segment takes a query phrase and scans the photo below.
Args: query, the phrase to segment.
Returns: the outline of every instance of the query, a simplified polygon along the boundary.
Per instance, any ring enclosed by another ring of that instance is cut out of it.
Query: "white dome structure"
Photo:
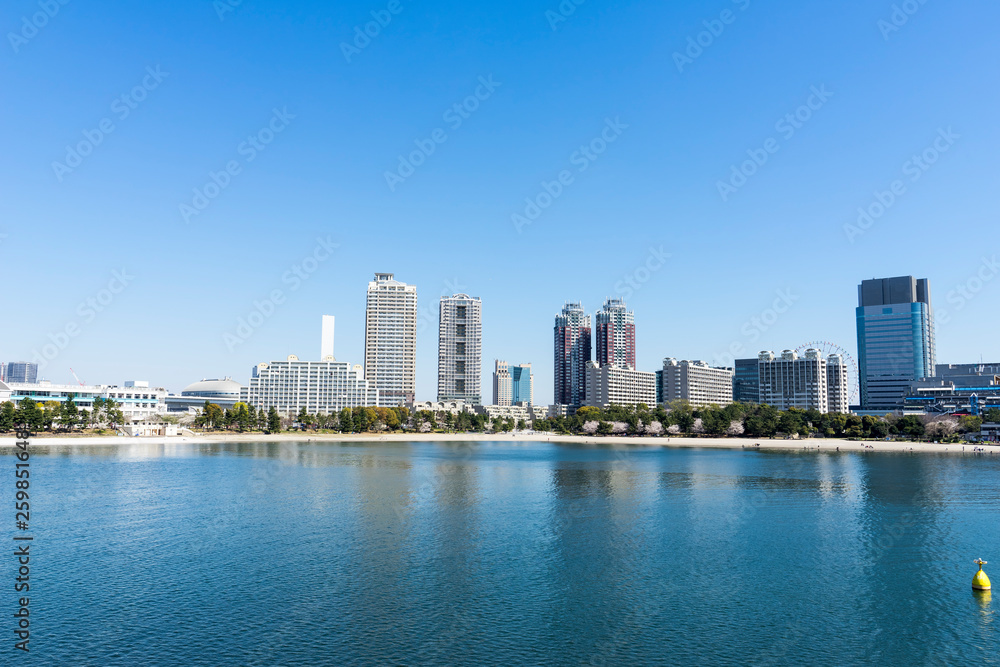
[[[239,383],[227,377],[223,379],[206,379],[190,384],[182,390],[181,396],[194,396],[207,398],[230,399],[234,401],[238,401],[242,387]]]

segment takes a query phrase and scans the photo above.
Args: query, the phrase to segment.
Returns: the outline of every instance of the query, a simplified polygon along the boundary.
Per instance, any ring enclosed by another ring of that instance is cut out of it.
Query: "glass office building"
[[[512,404],[522,403],[533,404],[533,394],[531,364],[509,366],[511,379],[512,393]]]
[[[736,359],[733,380],[733,401],[747,403],[759,403],[759,393],[758,358],[750,359]]]
[[[928,280],[906,277],[866,280],[859,286],[859,304],[856,311],[862,409],[894,411],[902,409],[910,384],[915,380],[934,376],[936,359],[935,350],[935,332]]]
[[[29,362],[10,362],[6,364],[6,371],[4,375],[4,381],[10,383],[37,383],[38,364]]]

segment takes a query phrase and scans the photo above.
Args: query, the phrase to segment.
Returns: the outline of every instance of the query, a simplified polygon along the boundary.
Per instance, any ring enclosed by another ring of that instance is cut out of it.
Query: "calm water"
[[[627,449],[504,443],[450,444],[295,444],[128,446],[38,452],[32,460],[32,636],[30,660],[11,660],[10,645],[0,646],[0,663],[73,665],[439,665],[850,664],[996,664],[999,638],[998,599],[985,602],[970,591],[974,557],[995,561],[986,568],[1000,584],[1000,457]],[[3,610],[11,609],[12,559],[0,562]],[[7,449],[0,465],[14,467]],[[10,620],[0,630],[9,644]]]

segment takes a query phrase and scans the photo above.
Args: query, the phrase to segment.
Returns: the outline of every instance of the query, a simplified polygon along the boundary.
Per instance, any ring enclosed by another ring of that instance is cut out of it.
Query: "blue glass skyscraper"
[[[735,365],[733,383],[733,401],[747,403],[759,403],[759,384],[758,367],[759,361],[756,357],[748,359],[735,359]]]
[[[906,277],[866,280],[859,286],[859,304],[856,311],[860,373],[861,409],[891,411],[901,409],[910,383],[917,379],[934,376],[935,370],[935,332],[928,280]]]
[[[509,367],[512,389],[512,404],[523,403],[533,404],[533,389],[532,384],[533,376],[531,372],[531,364],[524,364],[520,365],[513,365]]]

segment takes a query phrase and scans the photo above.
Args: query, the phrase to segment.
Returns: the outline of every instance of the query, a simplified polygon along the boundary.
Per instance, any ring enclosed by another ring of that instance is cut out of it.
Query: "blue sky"
[[[424,322],[418,338],[418,399],[436,396],[436,300],[456,288],[484,300],[484,394],[495,358],[535,364],[537,402],[552,396],[552,318],[566,300],[580,300],[591,313],[609,296],[626,296],[636,315],[639,367],[654,371],[664,356],[722,361],[731,345],[747,354],[829,340],[855,353],[856,285],[865,278],[912,274],[930,279],[939,320],[938,359],[946,363],[1000,358],[994,331],[1000,299],[994,256],[998,154],[996,2],[972,1],[898,4],[855,0],[774,5],[756,0],[661,3],[608,1],[560,2],[279,2],[275,0],[158,3],[13,0],[0,9],[3,151],[0,162],[0,245],[4,275],[0,360],[30,359],[47,344],[59,349],[40,374],[56,382],[70,381],[70,366],[88,383],[142,378],[176,391],[199,378],[228,375],[245,382],[252,364],[293,354],[318,357],[320,315],[337,316],[337,359],[362,363],[365,287],[376,270],[417,285]],[[281,301],[245,341],[225,339],[275,289]],[[401,183],[387,184],[386,173],[428,140],[435,148]],[[385,22],[362,48],[343,54],[374,13]],[[722,196],[718,185],[755,154],[747,179]],[[511,222],[540,196],[548,206],[528,225]],[[879,212],[879,192],[887,207],[864,228],[856,225],[859,207]],[[338,245],[325,261],[311,263],[319,240]],[[550,203],[542,183],[557,182],[562,171],[568,182]],[[305,281],[290,272],[303,264],[314,270]],[[911,162],[927,150],[934,164]],[[768,312],[782,293],[781,314]],[[82,143],[83,157],[66,155]]]

